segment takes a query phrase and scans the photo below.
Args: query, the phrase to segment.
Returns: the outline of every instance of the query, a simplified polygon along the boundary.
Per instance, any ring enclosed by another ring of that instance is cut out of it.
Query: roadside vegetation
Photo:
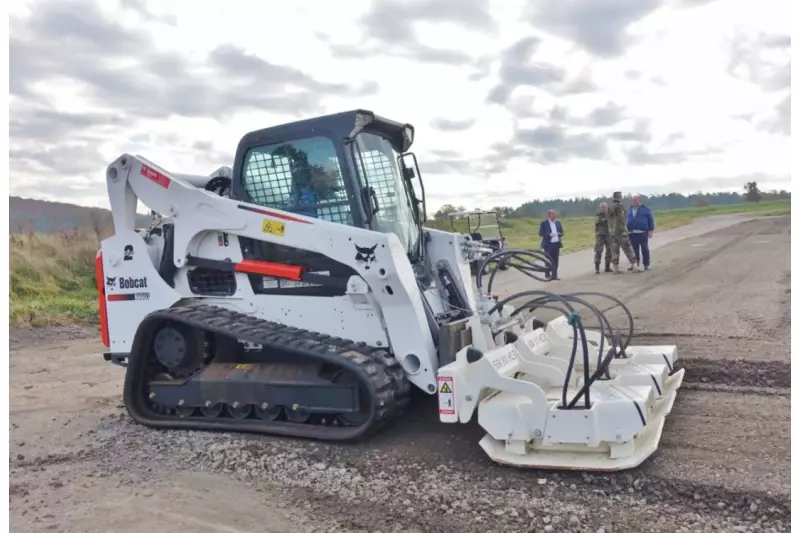
[[[38,326],[72,324],[98,324],[97,301],[94,261],[101,237],[101,232],[89,229],[65,231],[53,234],[27,233],[16,233],[9,236],[10,270],[9,318],[12,326]],[[736,213],[752,213],[762,215],[780,215],[790,213],[791,201],[767,201],[654,212],[657,232],[691,223],[695,218],[713,214]],[[511,247],[539,248],[538,228],[541,219],[524,218],[508,218],[500,222]],[[570,252],[594,246],[593,217],[562,218],[565,232],[565,251]],[[450,230],[449,221],[431,220],[429,226]],[[456,229],[466,231],[465,221],[456,221]]]
[[[76,323],[97,323],[97,299],[94,263],[96,253],[99,247],[99,238],[95,232],[74,230],[55,234],[21,233],[9,235],[10,274],[9,317],[11,325],[24,325],[37,326]]]

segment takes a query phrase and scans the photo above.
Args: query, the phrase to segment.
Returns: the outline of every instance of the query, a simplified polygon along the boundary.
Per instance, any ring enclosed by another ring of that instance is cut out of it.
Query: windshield
[[[355,144],[356,148],[355,162],[359,170],[362,185],[368,185],[374,189],[379,209],[372,219],[375,229],[382,232],[396,234],[410,256],[415,257],[418,252],[420,229],[415,218],[410,196],[400,172],[397,161],[397,155],[388,141],[377,135],[369,133],[361,133],[356,138]]]

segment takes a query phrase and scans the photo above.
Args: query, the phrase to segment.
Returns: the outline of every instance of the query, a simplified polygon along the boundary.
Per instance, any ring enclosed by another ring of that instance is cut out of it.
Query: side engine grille
[[[200,267],[190,270],[187,274],[187,276],[191,291],[195,294],[206,296],[231,296],[235,294],[237,286],[234,272],[226,272],[205,268]]]

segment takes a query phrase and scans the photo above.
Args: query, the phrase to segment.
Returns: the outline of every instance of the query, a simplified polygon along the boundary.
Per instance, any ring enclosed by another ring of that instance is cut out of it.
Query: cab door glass
[[[242,184],[251,202],[259,205],[342,224],[354,225],[349,201],[334,143],[326,137],[318,136],[252,148],[246,153],[242,180]]]
[[[409,254],[415,254],[419,240],[419,230],[406,186],[400,172],[397,162],[398,155],[386,139],[371,133],[360,133],[356,139],[356,163],[363,186],[370,188],[369,201],[377,211],[373,215],[372,223],[375,230],[396,235]]]

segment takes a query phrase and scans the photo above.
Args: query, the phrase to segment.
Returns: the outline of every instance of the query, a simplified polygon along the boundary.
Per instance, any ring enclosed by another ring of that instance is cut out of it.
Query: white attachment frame
[[[545,329],[527,330],[515,329],[516,341],[508,344],[482,347],[483,356],[473,362],[468,361],[469,347],[458,352],[454,362],[441,368],[438,375],[440,421],[467,423],[478,409],[478,422],[488,433],[479,444],[494,461],[515,466],[555,469],[604,470],[621,470],[638,466],[658,448],[665,417],[670,413],[684,374],[683,368],[661,382],[670,384],[670,390],[659,392],[652,378],[653,372],[661,379],[665,375],[654,365],[627,364],[626,372],[610,380],[596,380],[590,387],[590,409],[585,409],[583,395],[573,409],[562,409],[562,396],[569,360],[562,355],[560,347],[551,343]],[[568,384],[567,399],[568,403],[583,386],[583,375],[575,364]],[[481,326],[476,316],[473,321],[473,331]],[[675,346],[669,352],[676,356]]]

